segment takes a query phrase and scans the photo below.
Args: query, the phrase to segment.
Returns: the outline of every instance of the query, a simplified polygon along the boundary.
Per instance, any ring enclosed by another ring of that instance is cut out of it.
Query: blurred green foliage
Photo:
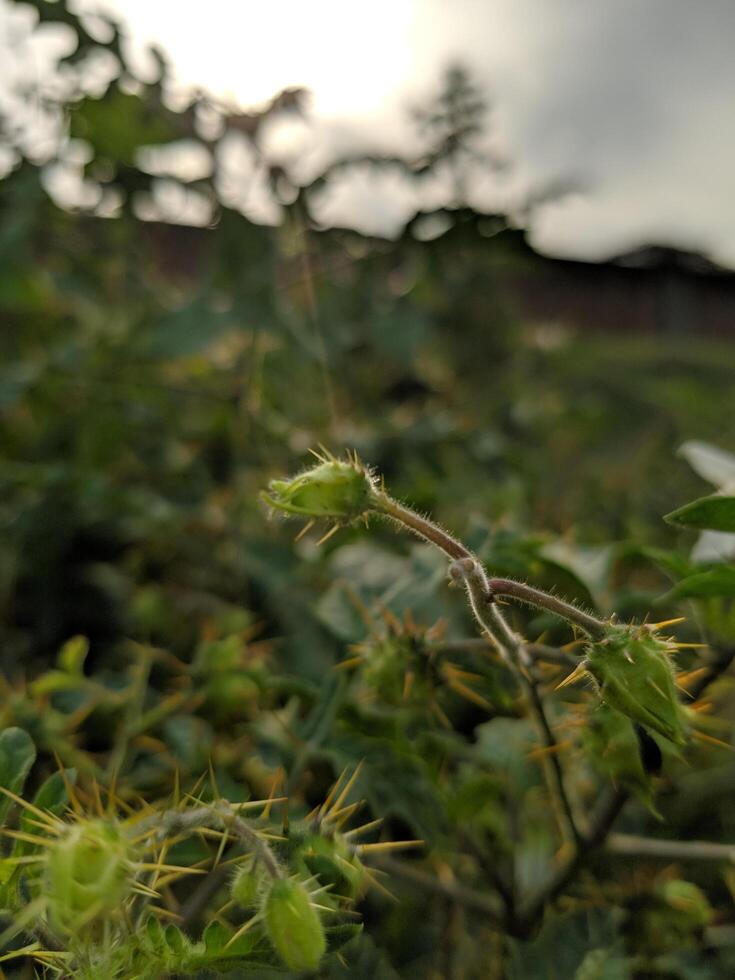
[[[134,80],[116,28],[100,42],[63,3],[36,2],[42,21],[67,23],[79,40],[66,65],[84,77],[85,59],[106,47],[119,69],[101,98],[75,87],[57,104],[71,136],[89,145],[85,177],[118,203],[113,218],[55,206],[44,191],[43,167],[22,157],[0,185],[0,456],[0,667],[0,784],[42,788],[60,763],[85,779],[118,780],[123,800],[166,798],[176,777],[189,790],[211,763],[220,793],[235,802],[287,789],[297,818],[322,801],[340,771],[364,761],[359,786],[367,819],[383,817],[386,838],[421,837],[430,850],[410,865],[487,890],[504,881],[536,888],[554,867],[556,844],[528,723],[518,717],[514,690],[501,669],[463,640],[474,632],[460,598],[446,591],[446,564],[426,546],[397,538],[385,527],[344,531],[320,548],[266,522],[258,491],[313,446],[354,447],[386,477],[395,493],[460,533],[493,569],[629,618],[689,613],[680,635],[726,656],[735,643],[732,567],[689,558],[690,538],[660,519],[703,492],[701,482],[673,452],[687,438],[735,447],[732,346],[701,339],[550,331],[520,321],[507,292],[507,272],[539,261],[501,215],[494,236],[485,236],[488,219],[458,202],[442,212],[448,230],[422,242],[411,225],[391,243],[313,224],[308,202],[334,171],[366,160],[343,160],[305,188],[263,157],[258,134],[268,118],[302,111],[302,94],[287,91],[259,112],[231,113],[202,96],[180,112],[166,102],[166,63],[155,82]],[[483,916],[405,878],[383,879],[398,903],[374,889],[359,902],[365,930],[322,968],[324,977],[579,978],[655,977],[709,980],[735,971],[734,877],[717,865],[662,865],[602,853],[533,936],[512,938],[485,926]],[[183,186],[212,207],[208,228],[188,229],[141,221],[135,203],[160,181],[141,167],[140,147],[188,138],[215,155],[219,141],[234,133],[261,158],[282,213],[278,227],[259,226],[218,198],[217,172]],[[664,824],[636,801],[624,813],[627,830],[670,838],[735,839],[735,767],[726,751],[702,745],[683,762],[670,759],[655,800]],[[481,111],[464,74],[418,118],[436,140],[422,161],[369,160],[369,166],[401,165],[417,180],[447,159],[459,174]],[[676,511],[671,520],[731,532],[731,497],[717,496]],[[560,647],[571,637],[546,615],[514,613],[529,638]],[[582,741],[574,748],[575,787],[588,804],[600,787]],[[733,689],[725,678],[715,690],[717,738],[730,736]],[[197,942],[208,921],[206,907],[186,921]],[[358,643],[363,667],[333,669],[354,654]],[[441,644],[460,643],[450,665],[439,652]],[[187,890],[173,888],[170,906],[183,907]],[[223,947],[211,924],[201,943]],[[639,785],[646,776],[631,762],[628,778]],[[7,976],[31,977],[26,963]]]

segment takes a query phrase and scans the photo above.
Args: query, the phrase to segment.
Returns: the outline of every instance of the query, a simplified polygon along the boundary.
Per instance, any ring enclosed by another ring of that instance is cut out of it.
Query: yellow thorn
[[[339,775],[336,781],[334,782],[321,806],[316,809],[320,817],[325,815],[330,806],[333,799],[337,792],[342,780],[347,774],[348,769],[346,766]]]
[[[334,665],[333,670],[341,670],[348,669],[363,663],[365,658],[362,656],[354,656],[356,657],[349,658]]]
[[[92,785],[94,797],[94,800],[98,815],[101,817],[105,817],[105,811],[103,805],[98,781],[94,778]]]
[[[325,543],[333,536],[338,532],[340,528],[340,524],[334,524],[331,529],[324,534],[317,542],[317,546],[320,546]]]
[[[144,884],[141,882],[135,882],[132,887],[133,891],[141,896],[155,898],[160,898],[160,893]]]
[[[586,666],[581,662],[567,677],[556,686],[554,690],[557,691],[562,689],[574,683],[587,673]]]
[[[60,759],[55,752],[54,756],[60,771],[65,788],[71,807],[78,816],[82,816],[84,812],[74,788],[66,774],[66,770],[62,764]]]
[[[698,730],[693,730],[692,733],[694,737],[700,740],[717,746],[726,749],[731,752],[735,752],[735,747],[715,737]]]
[[[357,779],[361,771],[363,765],[363,761],[360,761],[354,771],[338,798],[336,799],[330,812],[338,811],[341,807]]]
[[[294,538],[294,543],[298,543],[311,529],[316,523],[316,519],[310,519],[301,529]]]
[[[225,946],[225,950],[228,948],[234,943],[260,920],[262,919],[262,916],[256,915],[245,923],[242,927],[235,932]]]
[[[678,624],[686,621],[686,617],[683,616],[681,617],[674,618],[656,623],[648,624],[651,629],[659,630],[665,628],[669,626]]]
[[[229,804],[234,809],[240,810],[253,809],[269,803],[272,805],[288,802],[288,796],[281,796],[279,797],[273,797],[266,800],[256,800]]]
[[[384,886],[375,876],[375,869],[364,868],[363,872],[371,886],[375,888],[389,899],[394,902],[398,901],[397,897]]]
[[[404,678],[404,682],[402,696],[402,700],[406,701],[410,695],[411,690],[415,679],[415,673],[412,671],[406,671]]]
[[[363,806],[365,801],[362,800],[338,810],[333,808],[329,813],[326,818],[330,823],[334,823],[338,827],[344,824],[357,810]]]
[[[218,787],[211,757],[211,755],[208,761],[209,778],[214,800],[218,800],[221,799],[221,794]]]
[[[343,836],[346,839],[350,839],[364,834],[375,828],[379,827],[383,822],[383,818],[378,818],[344,833]]]
[[[452,730],[452,724],[446,714],[441,708],[436,701],[430,701],[430,709],[435,713],[443,727],[444,727],[448,730]]]
[[[282,777],[282,773],[279,771],[274,778],[268,800],[261,815],[261,819],[268,819],[274,802],[275,802],[275,795],[276,787],[280,784]]]
[[[136,868],[140,870],[157,871],[164,871],[183,874],[204,874],[208,873],[206,869],[165,864],[156,862],[144,862],[140,863],[136,863]]]
[[[415,847],[423,847],[426,841],[420,840],[409,840],[407,841],[389,841],[359,845],[356,849],[359,854],[381,852],[408,849]]]
[[[707,667],[699,667],[687,672],[679,674],[677,677],[677,684],[685,691],[688,684],[709,671]]]
[[[532,750],[527,753],[527,758],[532,760],[541,759],[565,750],[571,746],[572,742],[568,740],[549,746],[540,746]]]
[[[475,704],[483,709],[490,710],[492,706],[487,700],[457,679],[454,679],[449,682],[449,686],[457,693],[470,702]]]
[[[42,837],[21,831],[17,831],[8,829],[1,829],[0,832],[1,835],[40,846],[48,847],[55,843],[48,838]]]
[[[42,810],[33,804],[4,787],[0,787],[0,791],[16,803],[37,816],[50,829],[56,829],[57,826],[62,823],[50,814]]]
[[[666,699],[666,695],[665,694],[654,680],[649,675],[646,680],[656,691],[660,696]]]
[[[566,652],[570,651],[577,647],[586,645],[590,641],[586,639],[575,639],[560,647],[559,650]]]

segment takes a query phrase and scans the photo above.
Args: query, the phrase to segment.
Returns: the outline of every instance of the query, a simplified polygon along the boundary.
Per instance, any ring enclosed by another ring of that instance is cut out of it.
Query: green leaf
[[[679,582],[662,598],[666,601],[683,598],[727,597],[735,596],[735,567],[723,565],[712,569],[691,575]]]
[[[735,496],[712,495],[694,501],[665,516],[667,522],[689,527],[729,532],[735,532]]]
[[[0,735],[0,786],[9,790],[17,795],[21,794],[29,771],[35,760],[36,750],[31,738],[23,729],[12,727],[4,730]],[[4,823],[11,802],[9,798],[3,794],[0,800],[0,822]]]
[[[62,647],[58,655],[57,663],[60,669],[66,672],[77,675],[81,675],[83,665],[89,650],[89,640],[80,634],[69,639]]]

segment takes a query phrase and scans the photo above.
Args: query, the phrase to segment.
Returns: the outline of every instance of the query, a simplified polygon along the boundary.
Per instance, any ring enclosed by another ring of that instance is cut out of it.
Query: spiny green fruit
[[[49,914],[53,928],[68,934],[78,933],[95,921],[112,912],[119,912],[122,904],[130,894],[133,880],[129,843],[115,822],[102,819],[87,819],[69,825],[68,830],[49,847],[45,872],[44,891],[48,902]]]
[[[273,508],[290,514],[314,518],[331,518],[341,523],[350,523],[364,516],[370,511],[374,492],[374,482],[370,472],[356,458],[344,461],[331,458],[321,459],[319,464],[290,479],[282,480],[272,480],[269,485],[269,492],[262,494],[264,500]]]
[[[688,734],[685,712],[678,696],[672,656],[675,650],[674,644],[660,635],[654,627],[646,625],[611,624],[604,639],[589,645],[583,667],[593,678],[598,685],[600,697],[605,703],[633,720],[665,737],[678,746],[685,744]]]
[[[263,908],[266,930],[271,943],[286,967],[295,971],[315,970],[326,950],[326,940],[323,926],[317,910],[313,907],[307,888],[299,881],[293,878],[275,879],[266,895]]]

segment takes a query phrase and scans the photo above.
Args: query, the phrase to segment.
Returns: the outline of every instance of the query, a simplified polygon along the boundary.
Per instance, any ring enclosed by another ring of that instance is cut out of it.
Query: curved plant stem
[[[532,660],[561,666],[576,668],[580,662],[580,657],[563,649],[541,643],[532,642],[524,645]],[[464,639],[432,641],[429,645],[433,650],[444,653],[467,652],[481,652],[488,647],[488,639],[480,637],[472,637]]]
[[[583,630],[593,638],[603,638],[608,624],[594,616],[555,596],[514,580],[499,578],[489,578],[488,583],[490,591],[493,595],[512,597],[520,601],[548,611],[564,619]]]
[[[468,548],[433,522],[394,500],[384,491],[374,493],[373,509],[391,519],[439,548],[452,562],[450,573],[455,579],[464,581],[469,602],[478,623],[498,650],[524,691],[530,712],[535,721],[545,747],[544,765],[551,794],[565,839],[571,843],[578,842],[580,838],[572,808],[564,784],[557,743],[549,722],[532,670],[532,660],[523,642],[507,624],[500,610],[494,605],[487,577],[481,565]]]
[[[373,499],[373,511],[393,520],[402,526],[412,531],[420,537],[438,547],[449,559],[473,558],[472,552],[438,525],[414,511],[395,501],[384,492],[376,492]]]

